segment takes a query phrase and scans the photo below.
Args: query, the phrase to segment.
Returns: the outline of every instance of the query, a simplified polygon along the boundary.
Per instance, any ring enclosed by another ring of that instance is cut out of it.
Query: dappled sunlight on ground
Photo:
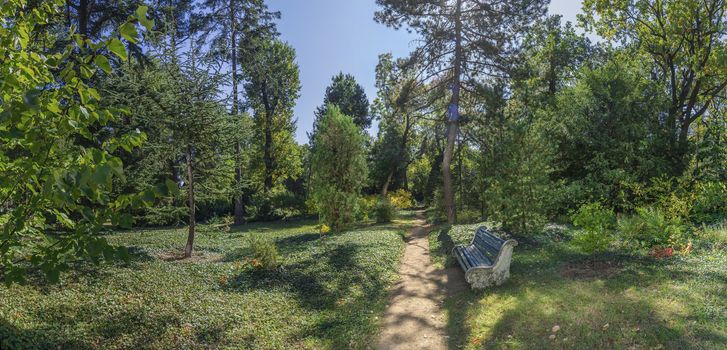
[[[633,258],[627,256],[613,257],[622,266],[619,270],[600,275],[595,273],[585,278],[563,275],[561,271],[563,264],[593,266],[591,261],[562,242],[536,246],[516,247],[511,268],[512,278],[502,286],[480,291],[469,291],[446,301],[452,346],[473,349],[611,348],[616,349],[683,348],[723,349],[727,344],[727,270],[727,253],[720,251],[704,251],[668,260],[657,260]]]
[[[389,289],[398,277],[396,271],[404,243],[402,239],[406,221],[381,225],[359,225],[347,231],[320,238],[314,220],[292,220],[287,222],[257,223],[235,227],[228,233],[202,226],[197,237],[193,259],[177,260],[186,240],[186,229],[156,229],[121,232],[108,237],[111,243],[130,246],[131,261],[102,266],[81,264],[58,285],[46,285],[41,281],[25,286],[0,287],[0,340],[13,338],[20,348],[57,346],[76,349],[96,348],[102,344],[107,348],[268,348],[277,349],[300,348],[317,349],[364,348],[377,333],[379,318],[386,304]],[[274,242],[278,249],[281,266],[273,271],[254,271],[243,263],[251,253],[247,237],[252,234],[260,235]]]

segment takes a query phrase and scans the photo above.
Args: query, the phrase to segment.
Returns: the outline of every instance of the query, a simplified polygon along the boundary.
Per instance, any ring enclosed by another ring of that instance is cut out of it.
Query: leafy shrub
[[[613,240],[612,228],[614,227],[615,216],[612,210],[608,208],[604,208],[600,203],[591,203],[581,206],[577,212],[572,215],[572,221],[574,225],[580,228],[574,238],[573,243],[581,250],[589,254],[605,251]]]
[[[278,265],[278,258],[279,254],[276,245],[270,240],[265,238],[260,235],[251,235],[248,242],[250,246],[251,256],[247,259],[249,264],[256,269],[270,270],[275,269]]]
[[[388,199],[383,198],[378,201],[376,205],[375,210],[376,219],[377,223],[386,223],[391,222],[394,217],[396,209]]]
[[[399,209],[404,209],[411,208],[415,206],[415,202],[412,196],[412,194],[404,189],[399,189],[395,191],[388,193],[388,199],[391,204],[395,207]]]
[[[707,182],[698,184],[695,193],[694,201],[691,207],[691,213],[690,218],[694,221],[700,223],[708,223],[715,222],[727,218],[727,185],[719,182]]]
[[[331,230],[329,226],[325,224],[320,224],[322,225],[318,225],[317,228],[319,231],[320,238],[322,238],[329,233],[330,233]]]
[[[358,220],[367,220],[371,217],[379,199],[379,197],[375,195],[370,195],[359,198],[357,217]]]
[[[618,219],[618,228],[625,238],[635,243],[641,247],[648,248],[662,246],[675,245],[679,244],[683,234],[683,230],[681,220],[677,217],[668,217],[662,210],[651,207],[642,207],[636,209],[636,214]]]

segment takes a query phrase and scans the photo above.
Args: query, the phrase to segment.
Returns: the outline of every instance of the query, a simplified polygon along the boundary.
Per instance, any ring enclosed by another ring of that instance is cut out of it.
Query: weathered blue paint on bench
[[[484,288],[493,285],[501,285],[509,276],[509,267],[511,259],[513,247],[517,245],[516,241],[511,239],[506,241],[494,235],[483,226],[477,229],[471,244],[457,246],[453,249],[453,253],[464,270],[467,281],[471,284],[473,288]]]

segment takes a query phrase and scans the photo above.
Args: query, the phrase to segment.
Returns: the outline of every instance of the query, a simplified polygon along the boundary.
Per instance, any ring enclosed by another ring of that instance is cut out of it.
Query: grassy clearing
[[[403,248],[402,233],[413,214],[406,212],[402,219],[391,224],[357,228],[320,240],[312,221],[252,224],[239,227],[228,234],[210,230],[200,234],[196,243],[196,253],[191,261],[176,261],[168,259],[181,251],[186,238],[184,229],[149,230],[119,233],[110,237],[111,243],[128,245],[133,253],[131,263],[99,267],[84,265],[58,285],[49,286],[40,282],[24,286],[0,287],[0,348],[137,349],[206,348],[242,348],[317,349],[363,348],[370,344],[378,329],[378,318],[387,303],[387,290],[397,277],[396,270]],[[240,263],[249,253],[246,236],[252,233],[262,234],[275,242],[280,252],[281,267],[273,271],[253,271]]]
[[[547,243],[523,244],[516,247],[511,268],[512,277],[505,285],[480,292],[468,291],[450,299],[445,303],[452,346],[470,349],[591,349],[595,348],[630,349],[727,349],[727,251],[709,243],[699,244],[692,254],[663,260],[623,255],[600,256],[601,265],[595,264],[565,241],[556,242],[558,234]],[[445,264],[454,264],[446,255],[452,243],[467,243],[477,225],[452,227],[452,235],[433,230],[429,240],[438,243],[432,254]],[[721,236],[725,232],[708,231],[709,235]],[[594,271],[593,266],[607,266],[611,268]],[[561,330],[552,332],[556,324]]]

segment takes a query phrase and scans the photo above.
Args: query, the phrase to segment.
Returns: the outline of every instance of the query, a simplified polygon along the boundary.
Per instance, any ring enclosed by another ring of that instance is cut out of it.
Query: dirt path
[[[402,278],[395,287],[390,297],[390,302],[384,316],[382,331],[377,348],[382,349],[447,349],[446,321],[441,308],[442,303],[446,295],[451,295],[466,288],[463,273],[455,268],[441,269],[435,268],[430,261],[429,252],[428,233],[432,228],[426,224],[420,211],[415,227],[408,233],[407,244],[399,272]]]

